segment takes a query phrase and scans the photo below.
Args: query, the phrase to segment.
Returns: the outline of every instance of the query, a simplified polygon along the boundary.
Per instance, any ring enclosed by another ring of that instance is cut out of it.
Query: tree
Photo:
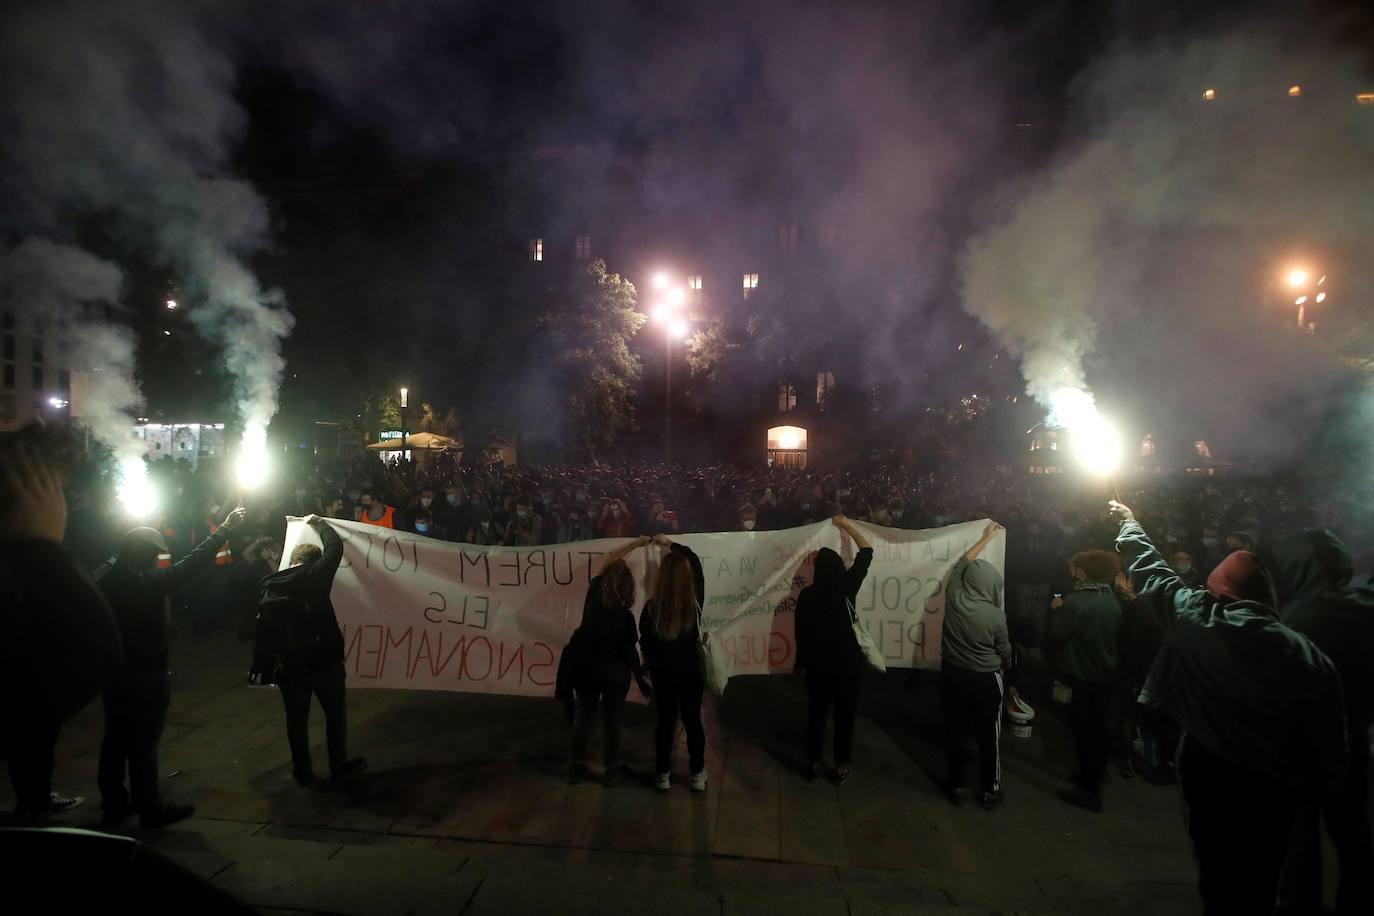
[[[563,400],[580,450],[591,456],[615,443],[622,435],[634,428],[633,387],[641,373],[641,363],[628,344],[647,318],[635,309],[636,291],[632,283],[617,274],[608,274],[604,261],[597,259],[575,274],[564,293],[556,295],[537,324],[547,335],[560,384],[558,397]]]

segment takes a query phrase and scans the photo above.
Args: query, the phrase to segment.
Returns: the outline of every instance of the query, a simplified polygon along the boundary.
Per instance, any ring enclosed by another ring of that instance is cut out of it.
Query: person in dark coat
[[[1110,747],[1110,708],[1117,672],[1122,610],[1113,588],[1120,565],[1115,553],[1094,549],[1075,554],[1069,562],[1074,584],[1068,593],[1054,602],[1048,643],[1058,676],[1072,687],[1069,715],[1079,768],[1071,777],[1072,787],[1057,793],[1062,800],[1099,813],[1102,809],[1101,793]]]
[[[323,547],[301,542],[291,551],[291,567],[269,575],[262,582],[257,634],[250,683],[256,685],[276,684],[280,690],[285,711],[294,778],[302,786],[314,782],[308,727],[312,694],[318,699],[326,717],[327,746],[332,782],[365,768],[364,759],[347,757],[347,735],[344,644],[330,596],[333,580],[343,555],[342,539],[325,520],[310,514],[303,521],[317,533]]]
[[[117,675],[123,661],[120,631],[106,599],[61,546],[68,521],[61,475],[42,458],[17,446],[0,447],[0,698],[0,756],[5,756],[16,800],[15,815],[25,818],[45,817],[80,805],[85,799],[52,792],[55,744],[62,724],[90,701]]]
[[[700,630],[698,619],[705,601],[705,581],[700,559],[690,548],[659,534],[652,542],[671,549],[661,562],[653,595],[642,610],[640,618],[640,643],[650,671],[657,722],[655,732],[656,786],[662,792],[671,788],[671,758],[677,723],[681,719],[686,736],[693,791],[706,791],[709,776],[705,768],[705,734],[701,719],[701,707],[705,686],[699,653]]]
[[[136,528],[126,533],[115,563],[98,582],[118,620],[124,647],[123,669],[104,694],[105,731],[100,753],[99,776],[105,827],[119,824],[137,812],[142,828],[162,828],[185,818],[195,810],[191,805],[164,804],[158,790],[157,749],[165,724],[171,689],[168,655],[169,596],[213,563],[216,555],[226,542],[229,531],[241,524],[247,511],[240,505],[230,512],[218,529],[178,562],[167,568],[158,568],[159,557],[168,551],[162,534],[153,528]]]
[[[592,724],[600,707],[604,741],[605,785],[617,785],[625,775],[620,760],[621,717],[632,675],[646,697],[651,695],[636,646],[639,637],[632,609],[635,596],[635,579],[624,559],[632,550],[648,545],[652,539],[646,536],[628,541],[606,558],[598,575],[589,584],[580,625],[573,634],[560,660],[555,695],[566,704],[573,727],[569,782],[576,784],[586,777],[588,743]]]
[[[1298,806],[1339,795],[1346,772],[1345,727],[1340,680],[1334,665],[1309,639],[1278,620],[1272,581],[1253,553],[1234,551],[1209,575],[1205,589],[1188,589],[1147,536],[1129,508],[1114,500],[1109,507],[1121,524],[1116,546],[1126,561],[1133,587],[1165,627],[1165,639],[1140,696],[1140,702],[1166,712],[1183,727],[1177,770],[1206,916],[1272,912]]]
[[[854,524],[843,515],[835,515],[832,522],[850,537],[858,550],[848,570],[838,552],[824,547],[816,553],[812,583],[799,592],[795,617],[796,669],[805,674],[808,697],[806,744],[810,779],[818,779],[822,770],[822,753],[827,719],[833,706],[835,767],[832,778],[838,785],[850,776],[855,721],[865,659],[852,628],[854,602],[873,559],[872,546]]]
[[[1322,904],[1320,823],[1324,820],[1339,863],[1336,913],[1374,913],[1374,859],[1368,815],[1369,731],[1374,704],[1374,590],[1352,587],[1353,563],[1343,543],[1329,530],[1306,530],[1282,542],[1275,552],[1281,621],[1307,637],[1332,660],[1340,675],[1346,716],[1348,764],[1343,793],[1322,806],[1304,805],[1299,811],[1280,894],[1279,913],[1320,913]]]

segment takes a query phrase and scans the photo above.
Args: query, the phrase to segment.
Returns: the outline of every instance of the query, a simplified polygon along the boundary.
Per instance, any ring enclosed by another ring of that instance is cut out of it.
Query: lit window
[[[1357,93],[1355,99],[1356,103],[1362,105],[1369,105],[1374,104],[1374,92],[1363,92],[1361,93]]]
[[[1301,86],[1296,84],[1289,87],[1287,93],[1289,97],[1300,97],[1302,93]]]
[[[543,242],[542,238],[530,238],[528,244],[528,257],[531,262],[541,262],[543,259]]]
[[[759,280],[759,274],[755,273],[745,273],[743,276],[743,293],[746,300],[752,291],[757,288]]]
[[[779,228],[779,238],[782,251],[789,253],[794,253],[797,249],[798,230],[796,225],[784,225]]]
[[[1216,90],[1209,88],[1202,93],[1202,98],[1207,101],[1215,100],[1216,96]]]
[[[1155,446],[1152,434],[1146,434],[1141,441],[1140,454],[1143,457],[1153,456],[1155,452]]]
[[[795,409],[797,404],[797,395],[795,385],[784,383],[779,385],[778,394],[778,408],[780,412],[789,412]]]
[[[1208,444],[1205,440],[1196,440],[1194,444],[1197,455],[1204,458],[1212,458]]]
[[[702,275],[692,275],[687,278],[688,289],[694,291],[699,291],[703,290]]]
[[[579,260],[588,260],[591,256],[591,237],[586,235],[580,235],[576,237],[576,258]]]
[[[818,372],[816,376],[816,403],[818,411],[825,411],[833,394],[835,380],[833,372]]]

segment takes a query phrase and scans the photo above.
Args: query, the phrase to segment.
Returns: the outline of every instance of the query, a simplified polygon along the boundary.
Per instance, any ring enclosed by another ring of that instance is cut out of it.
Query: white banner
[[[601,540],[527,548],[462,545],[355,522],[329,519],[344,541],[344,555],[331,595],[344,638],[349,687],[366,686],[544,696],[552,693],[560,652],[579,623],[589,581],[619,541]],[[734,675],[790,672],[794,665],[793,617],[798,593],[810,580],[814,551],[829,545],[849,564],[855,553],[854,543],[829,521],[782,531],[686,534],[673,538],[699,553],[706,577],[705,625]],[[986,520],[923,531],[909,531],[856,523],[874,546],[875,557],[855,603],[860,619],[874,637],[889,667],[938,668],[945,581],[954,563],[983,532]],[[664,548],[652,546],[633,551],[627,559],[639,589],[636,612],[642,607]],[[289,519],[282,566],[298,542],[318,543],[318,536],[297,518]],[[1003,570],[1005,537],[1001,532],[982,556]]]

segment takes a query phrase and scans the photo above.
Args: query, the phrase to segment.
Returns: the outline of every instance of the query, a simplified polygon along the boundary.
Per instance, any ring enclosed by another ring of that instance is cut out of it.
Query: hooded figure
[[[1340,675],[1347,722],[1348,769],[1342,798],[1320,810],[1339,858],[1338,913],[1367,913],[1374,909],[1374,863],[1368,818],[1369,725],[1374,704],[1374,590],[1352,586],[1353,564],[1342,542],[1329,530],[1306,530],[1283,541],[1276,550],[1281,621],[1306,636],[1331,659]],[[1318,912],[1321,902],[1321,878],[1319,810],[1311,806],[1301,810],[1285,868],[1281,902],[1303,912]]]
[[[852,607],[874,556],[871,546],[847,518],[835,516],[836,524],[849,533],[858,548],[854,563],[847,570],[839,554],[830,548],[820,548],[814,559],[812,583],[799,592],[795,617],[796,667],[806,672],[808,695],[807,749],[811,779],[819,778],[826,721],[834,704],[834,724],[835,781],[842,782],[848,776],[864,657],[853,631]]]
[[[1339,677],[1333,664],[1312,642],[1280,621],[1273,604],[1273,587],[1256,557],[1245,550],[1232,553],[1209,578],[1207,590],[1186,588],[1125,506],[1112,505],[1122,522],[1116,545],[1127,562],[1132,585],[1164,624],[1166,638],[1139,698],[1180,722],[1185,732],[1178,754],[1178,774],[1188,829],[1199,868],[1199,887],[1207,913],[1271,912],[1299,806],[1339,794],[1345,779],[1345,728]]]
[[[1011,651],[1003,600],[1003,578],[989,561],[979,559],[971,562],[960,560],[955,566],[946,589],[945,614],[941,642],[942,661],[971,671],[994,672],[1011,666]]]

